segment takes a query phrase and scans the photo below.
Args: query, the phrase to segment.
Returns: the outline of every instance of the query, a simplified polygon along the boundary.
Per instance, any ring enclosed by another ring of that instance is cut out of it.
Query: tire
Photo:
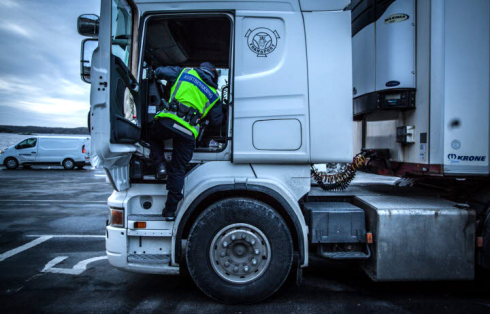
[[[73,170],[75,167],[75,163],[73,159],[68,158],[64,160],[63,159],[62,166],[67,170]]]
[[[230,198],[215,203],[210,206],[198,217],[189,234],[186,252],[186,259],[190,275],[198,287],[208,296],[221,303],[232,304],[256,303],[268,298],[280,288],[288,277],[293,261],[293,244],[290,232],[282,217],[270,206],[257,200],[246,198]]]
[[[19,164],[18,160],[16,158],[12,157],[8,157],[4,162],[5,167],[10,170],[14,170],[18,168]]]

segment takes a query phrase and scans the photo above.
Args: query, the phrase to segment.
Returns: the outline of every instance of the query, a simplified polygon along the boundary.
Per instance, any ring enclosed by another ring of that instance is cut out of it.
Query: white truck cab
[[[79,33],[93,38],[84,40],[82,47],[82,79],[91,83],[91,109],[92,163],[105,169],[114,191],[108,201],[110,212],[106,233],[106,251],[110,263],[119,269],[141,273],[178,274],[181,267],[187,267],[197,286],[210,297],[225,303],[251,303],[263,300],[278,290],[289,274],[294,273],[301,279],[301,269],[308,265],[309,253],[329,259],[358,259],[373,280],[473,279],[474,273],[475,211],[453,207],[454,203],[426,194],[408,197],[383,189],[325,194],[311,186],[310,165],[318,163],[351,162],[353,157],[352,52],[351,13],[348,0],[214,1],[102,0],[100,16],[83,15],[78,20]],[[163,81],[157,81],[149,74],[158,66],[196,67],[203,61],[213,62],[222,72],[220,94],[225,101],[225,118],[222,126],[205,130],[200,139],[186,175],[183,199],[180,203],[175,222],[164,221],[161,216],[167,193],[164,182],[155,181],[147,138],[149,126],[163,99],[168,99],[170,87]],[[433,256],[432,249],[442,256],[441,263],[422,258],[414,262],[414,256]],[[422,221],[425,227],[414,233],[408,229]],[[450,244],[441,245],[449,236],[454,240]],[[98,40],[98,46],[87,44]]]
[[[4,165],[7,169],[15,170],[19,166],[28,167],[34,165],[59,165],[68,170],[74,169],[76,166],[80,169],[90,163],[90,138],[85,136],[76,137],[54,136],[34,136],[26,139],[1,151],[0,154],[0,164]]]

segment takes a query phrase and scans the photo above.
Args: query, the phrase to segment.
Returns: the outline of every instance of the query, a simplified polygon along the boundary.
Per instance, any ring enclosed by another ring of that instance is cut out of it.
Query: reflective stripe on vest
[[[210,87],[202,80],[194,69],[186,68],[180,74],[176,82],[171,89],[171,93],[170,102],[174,99],[190,107],[198,110],[204,118],[216,103],[219,99],[219,96],[214,88]],[[156,114],[154,119],[163,118],[170,118],[176,121],[191,131],[197,139],[199,132],[199,126],[194,127],[173,113],[164,111]]]

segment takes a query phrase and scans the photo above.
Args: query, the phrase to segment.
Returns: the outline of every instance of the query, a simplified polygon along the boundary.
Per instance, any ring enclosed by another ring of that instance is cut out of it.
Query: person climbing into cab
[[[192,158],[197,139],[202,131],[205,124],[220,125],[223,120],[222,103],[216,90],[219,74],[214,65],[208,62],[200,63],[199,68],[183,68],[175,66],[158,67],[154,73],[157,80],[167,80],[167,86],[171,86],[170,93],[170,98],[168,102],[163,101],[163,110],[157,113],[151,126],[151,133],[149,142],[153,161],[156,166],[156,180],[163,180],[167,175],[167,182],[166,186],[168,193],[165,207],[162,212],[162,216],[168,220],[175,220],[175,214],[178,204],[183,197],[182,191],[184,183],[186,168]],[[164,140],[173,139],[172,162],[166,166],[164,152]]]

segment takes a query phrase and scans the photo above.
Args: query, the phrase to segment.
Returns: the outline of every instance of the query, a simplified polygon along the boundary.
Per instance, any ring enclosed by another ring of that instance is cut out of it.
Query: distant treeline
[[[11,133],[24,134],[24,133],[31,134],[42,133],[63,134],[80,134],[85,135],[89,134],[87,127],[70,128],[54,127],[50,127],[28,126],[14,126],[4,125],[0,127],[0,133]]]

